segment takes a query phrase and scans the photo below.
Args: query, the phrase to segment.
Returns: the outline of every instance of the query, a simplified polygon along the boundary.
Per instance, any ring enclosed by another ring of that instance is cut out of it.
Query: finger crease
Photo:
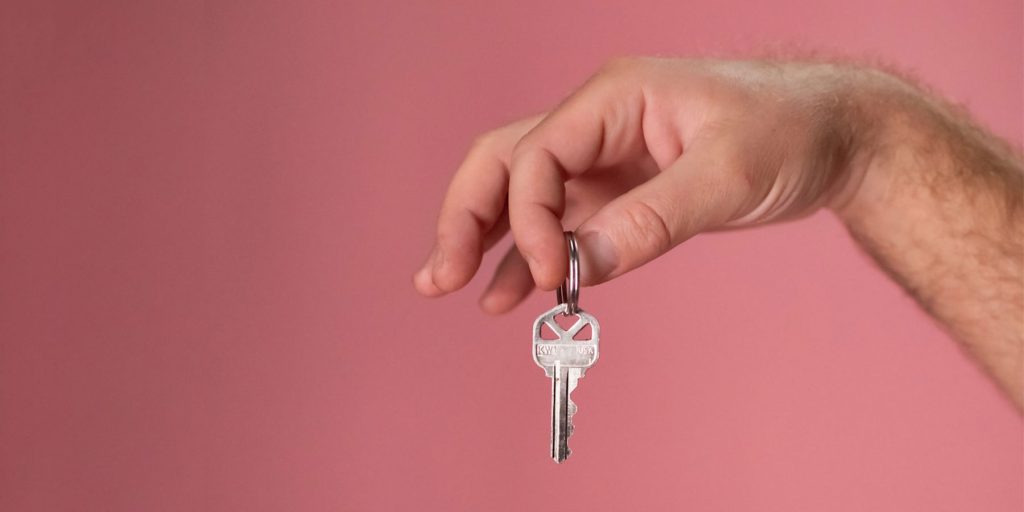
[[[647,211],[649,217],[653,222],[647,222],[644,224],[654,224],[648,227],[655,228],[655,242],[659,245],[658,252],[661,253],[668,251],[672,246],[672,233],[666,221],[658,211],[644,200],[638,199],[636,203],[642,209]]]

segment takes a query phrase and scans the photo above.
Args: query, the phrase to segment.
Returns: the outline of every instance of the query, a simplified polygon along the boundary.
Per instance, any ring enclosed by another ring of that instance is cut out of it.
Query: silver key
[[[552,379],[552,404],[551,457],[558,463],[564,462],[571,452],[568,445],[568,437],[573,433],[573,416],[578,409],[571,399],[571,394],[588,368],[594,365],[599,356],[599,324],[595,317],[579,309],[577,304],[575,315],[569,315],[572,305],[568,303],[563,303],[540,315],[533,324],[533,357],[535,362],[544,369],[548,377]],[[567,329],[563,329],[556,321],[556,315],[577,316],[577,321]],[[591,335],[589,339],[579,340],[573,339],[587,325],[591,325]],[[542,337],[542,328],[546,324],[557,338],[547,339]]]

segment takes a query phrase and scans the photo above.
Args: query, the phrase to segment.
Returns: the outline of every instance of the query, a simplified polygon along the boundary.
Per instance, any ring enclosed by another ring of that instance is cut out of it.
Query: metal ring
[[[580,286],[579,275],[579,255],[577,242],[574,234],[571,230],[564,233],[568,248],[568,271],[566,280],[563,283],[556,291],[556,298],[559,304],[567,304],[565,315],[575,315],[580,311],[579,306],[579,290]]]

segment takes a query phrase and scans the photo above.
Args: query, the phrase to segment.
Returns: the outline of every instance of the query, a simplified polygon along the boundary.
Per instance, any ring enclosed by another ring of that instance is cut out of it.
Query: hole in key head
[[[574,325],[580,318],[576,315],[571,315],[555,314],[554,317],[555,322],[560,326],[563,331],[566,331]]]
[[[591,323],[587,323],[573,336],[573,340],[578,341],[589,341],[593,336],[593,331]]]
[[[544,340],[557,340],[561,337],[553,331],[547,323],[543,323],[541,327],[540,338]]]

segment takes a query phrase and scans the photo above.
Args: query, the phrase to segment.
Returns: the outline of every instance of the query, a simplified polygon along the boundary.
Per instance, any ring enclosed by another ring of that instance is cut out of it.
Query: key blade
[[[572,453],[568,445],[568,438],[572,435],[574,430],[573,417],[577,411],[577,406],[571,399],[571,394],[578,384],[578,380],[582,375],[582,368],[573,368],[557,367],[552,369],[552,373],[557,376],[552,379],[553,383],[552,438],[552,458],[557,463],[564,462]]]
[[[551,453],[553,460],[557,463],[561,463],[566,460],[571,453],[568,446],[568,437],[571,431],[571,413],[575,407],[569,399],[570,389],[570,369],[565,367],[557,366],[553,369],[552,386],[552,424]]]

